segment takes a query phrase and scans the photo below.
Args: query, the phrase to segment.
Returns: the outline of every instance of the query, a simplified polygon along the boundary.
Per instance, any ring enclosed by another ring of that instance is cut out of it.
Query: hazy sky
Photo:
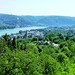
[[[58,15],[71,16],[75,16],[75,0],[0,0],[0,13],[10,14],[19,15]]]

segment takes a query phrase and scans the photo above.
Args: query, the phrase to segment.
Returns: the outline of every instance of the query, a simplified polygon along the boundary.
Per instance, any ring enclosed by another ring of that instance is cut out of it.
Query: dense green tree
[[[8,41],[9,37],[10,36],[6,34],[2,36],[5,40],[6,41]]]
[[[63,47],[61,50],[61,52],[65,52],[63,53],[68,57],[70,57],[71,53],[71,51],[67,48],[69,47]]]
[[[38,40],[41,41],[44,39],[42,37],[38,37]]]
[[[73,55],[75,55],[75,43],[71,45],[70,49]]]
[[[12,41],[12,45],[15,50],[16,47],[16,41],[15,36]]]
[[[69,61],[69,60],[67,56],[63,53],[59,53],[61,54],[58,54],[57,59],[59,62],[64,64],[65,66]]]
[[[63,40],[64,40],[64,36],[61,34],[59,34],[59,38]]]
[[[2,53],[6,52],[5,47],[7,47],[7,43],[2,39],[2,41],[0,38],[0,53]]]
[[[19,33],[22,34],[22,30],[20,30]]]
[[[60,47],[59,45],[60,48],[67,47],[69,45],[65,42],[60,43]]]
[[[66,36],[65,40],[66,38],[66,41],[69,40],[69,36]]]
[[[0,39],[0,74],[3,75],[74,75],[75,73],[75,42],[71,39],[67,40],[67,41],[61,39],[63,38],[59,38],[57,31],[54,32],[57,34],[51,33],[52,34],[47,34],[44,38],[46,40],[45,38],[52,39],[53,39],[49,44],[44,42],[40,42],[38,41],[39,37],[28,38],[20,39],[22,38],[18,39],[13,38],[13,40],[9,39],[8,35],[7,35],[3,38]],[[57,46],[56,48],[53,44],[53,42],[57,41],[57,44],[59,39],[59,42],[60,40],[58,48]],[[65,34],[66,36],[67,34],[68,30]],[[43,37],[42,39],[40,40],[43,40]],[[51,43],[52,41],[52,45]],[[63,32],[64,34],[64,31]]]
[[[33,37],[32,40],[33,41],[38,41],[38,38],[37,37]]]

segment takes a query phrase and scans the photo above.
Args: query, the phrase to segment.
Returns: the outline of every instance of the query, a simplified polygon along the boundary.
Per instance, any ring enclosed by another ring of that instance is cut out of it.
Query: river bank
[[[40,26],[38,27],[34,26],[32,27],[28,27],[18,28],[10,29],[0,30],[0,36],[5,35],[7,32],[8,35],[12,34],[17,33],[21,30],[23,31],[27,30],[38,29],[43,29],[48,27],[46,26]]]

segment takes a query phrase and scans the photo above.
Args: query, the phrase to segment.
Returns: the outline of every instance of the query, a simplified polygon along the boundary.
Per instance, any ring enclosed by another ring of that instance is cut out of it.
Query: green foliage
[[[5,40],[6,41],[8,41],[9,37],[10,36],[6,34],[2,36]]]
[[[7,46],[6,42],[2,39],[2,41],[0,38],[0,53],[2,53],[6,52],[6,49],[5,49]]]
[[[32,41],[38,41],[38,37],[34,37],[33,36]]]
[[[70,37],[66,36],[66,41],[70,39],[68,38]]]
[[[60,53],[59,55],[58,53],[57,59],[60,63],[64,63],[66,65],[68,62],[68,58],[64,53]]]
[[[70,57],[71,53],[71,52],[67,47],[63,47],[61,50],[61,52],[62,52],[68,57]]]
[[[43,40],[43,37],[38,37],[38,40],[41,41]]]
[[[73,55],[75,55],[75,43],[73,44],[72,44],[70,49]]]
[[[8,25],[2,22],[0,22],[0,29],[11,29],[16,27],[12,25]]]
[[[16,47],[16,40],[14,36],[12,43],[13,49],[17,48]]]
[[[59,47],[61,48],[66,47],[69,45],[65,42],[62,42]]]
[[[73,41],[70,40],[72,39],[67,40],[67,41],[63,39],[63,35],[60,35],[60,37],[54,34],[55,33],[49,33],[51,34],[47,34],[46,37],[42,38],[43,37],[37,37],[21,39],[22,38],[18,39],[13,38],[13,40],[10,39],[7,34],[2,37],[4,38],[0,39],[0,74],[3,75],[74,75],[75,73],[75,42]],[[48,42],[50,39],[50,43],[40,42],[39,44],[38,39],[40,40],[40,41],[49,39]],[[59,45],[60,46],[56,47],[53,44],[53,42],[57,42],[57,44],[59,43]],[[61,43],[60,41],[60,44],[57,40],[63,41]]]
[[[61,34],[59,34],[59,38],[63,40],[64,40],[64,36]]]

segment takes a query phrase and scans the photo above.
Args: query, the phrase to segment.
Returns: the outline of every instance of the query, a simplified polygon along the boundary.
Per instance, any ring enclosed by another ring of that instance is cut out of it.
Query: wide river
[[[43,29],[48,27],[46,26],[42,26],[38,27],[29,27],[17,28],[5,30],[0,30],[0,36],[1,36],[7,33],[9,35],[14,33],[18,33],[20,30],[25,31],[25,30],[38,29]]]

